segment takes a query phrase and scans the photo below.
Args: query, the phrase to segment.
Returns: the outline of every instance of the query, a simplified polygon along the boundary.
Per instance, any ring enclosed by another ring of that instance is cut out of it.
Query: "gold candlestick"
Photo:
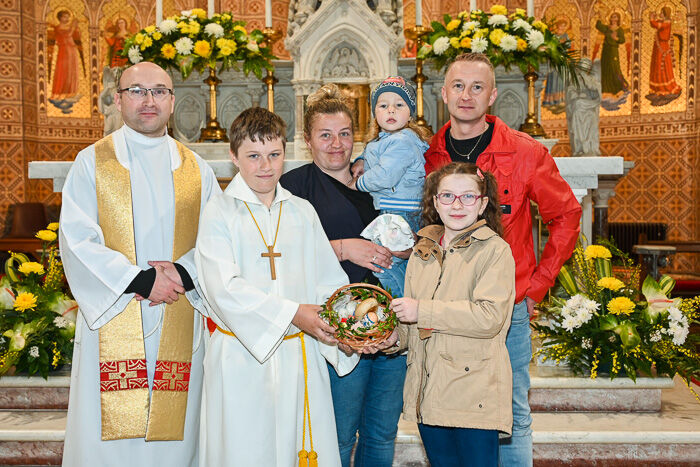
[[[217,85],[222,81],[216,77],[215,68],[209,66],[209,75],[203,82],[210,87],[209,115],[206,127],[201,130],[200,137],[198,142],[229,142],[228,138],[226,134],[226,130],[221,127],[217,120],[217,110],[216,99]]]
[[[523,76],[527,83],[528,97],[528,112],[524,122],[520,127],[519,130],[533,137],[546,137],[545,131],[538,121],[537,116],[537,104],[535,88],[535,81],[539,78],[533,67],[529,64],[528,68],[528,72]]]
[[[262,80],[267,87],[267,102],[269,111],[274,112],[274,86],[279,80],[274,76],[274,72],[268,69],[266,75]],[[282,32],[273,28],[266,28],[261,31],[265,37],[266,45],[272,51],[274,43],[282,37]]]
[[[418,58],[416,55],[416,75],[411,79],[417,84],[416,95],[416,123],[421,126],[430,128],[425,119],[424,118],[423,95],[423,83],[427,80],[427,76],[423,74],[423,60]],[[406,29],[406,37],[416,42],[416,53],[417,55],[422,45],[423,39],[428,35],[433,32],[431,28],[422,26],[413,26],[415,27]]]

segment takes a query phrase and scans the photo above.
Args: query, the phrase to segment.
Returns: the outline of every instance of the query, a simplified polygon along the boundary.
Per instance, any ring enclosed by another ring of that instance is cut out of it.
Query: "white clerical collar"
[[[240,173],[237,173],[224,191],[225,194],[232,197],[251,204],[263,204],[258,197],[246,183]],[[271,205],[273,205],[285,200],[291,198],[292,194],[287,190],[283,188],[278,181],[276,188],[276,193]]]
[[[147,146],[155,147],[160,144],[167,142],[171,160],[171,170],[175,170],[180,166],[181,162],[178,149],[175,140],[166,134],[162,137],[157,137],[153,138],[143,135],[125,124],[120,128],[112,133],[116,156],[121,165],[130,170],[130,165],[128,157],[128,150],[126,142],[126,138],[139,144]]]

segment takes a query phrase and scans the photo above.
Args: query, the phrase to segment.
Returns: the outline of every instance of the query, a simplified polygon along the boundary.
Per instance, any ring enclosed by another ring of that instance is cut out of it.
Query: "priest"
[[[283,171],[286,127],[280,117],[262,108],[250,108],[240,114],[231,126],[230,141],[232,159],[239,171],[223,194],[214,197],[204,210],[197,242],[195,260],[202,290],[209,304],[216,327],[208,346],[205,362],[200,445],[202,466],[341,466],[326,359],[342,375],[349,373],[358,361],[357,355],[350,357],[339,351],[332,329],[318,317],[319,306],[339,287],[348,283],[348,279],[338,262],[314,209],[308,202],[292,195],[277,183]]]
[[[221,192],[212,170],[199,156],[166,134],[166,125],[175,105],[171,77],[159,66],[144,61],[125,70],[118,81],[115,103],[125,123],[120,129],[80,152],[72,165],[63,190],[60,230],[60,246],[67,279],[80,308],[76,329],[63,466],[197,466],[199,418],[204,347],[203,302],[195,288],[197,273],[194,263],[194,247],[200,213],[210,196]]]

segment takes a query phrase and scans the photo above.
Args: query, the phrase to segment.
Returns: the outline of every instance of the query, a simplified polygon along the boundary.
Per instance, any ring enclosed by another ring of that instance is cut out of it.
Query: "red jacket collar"
[[[486,122],[494,124],[494,129],[491,141],[487,147],[482,153],[482,155],[498,153],[516,153],[516,145],[512,140],[511,133],[513,130],[506,125],[501,119],[496,116],[486,114]],[[432,138],[430,146],[433,151],[443,153],[447,153],[446,144],[446,132],[451,126],[451,120],[449,120]]]

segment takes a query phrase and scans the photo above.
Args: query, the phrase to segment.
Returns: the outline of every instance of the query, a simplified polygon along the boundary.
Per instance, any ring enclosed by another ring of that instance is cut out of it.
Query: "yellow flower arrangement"
[[[462,22],[458,19],[453,19],[455,20],[451,20],[445,27],[447,31],[451,31],[455,30],[460,24]]]
[[[625,284],[620,280],[616,278],[612,277],[604,277],[597,281],[598,287],[611,290],[613,291],[617,291],[624,287]]]
[[[548,30],[547,24],[542,21],[538,20],[532,23],[532,26],[538,29],[542,32],[544,32]]]
[[[237,25],[233,27],[234,32],[235,31],[239,31],[246,35],[248,34],[246,28],[240,25]]]
[[[463,48],[470,48],[471,46],[471,40],[469,37],[465,37],[460,40],[460,46]]]
[[[451,38],[450,39],[450,45],[455,48],[460,46],[460,41],[458,37],[453,37]]]
[[[172,44],[166,43],[161,48],[161,53],[163,57],[167,59],[171,59],[175,57],[176,55],[176,50],[174,46]]]
[[[29,292],[23,292],[18,294],[15,300],[13,307],[16,310],[22,312],[36,307],[37,299],[35,295]]]
[[[59,223],[57,222],[51,222],[53,223],[49,223],[47,227],[47,230],[56,231],[59,229]]]
[[[204,10],[200,8],[195,8],[191,10],[190,9],[191,14],[202,20],[207,18],[207,12]]]
[[[603,246],[599,245],[589,245],[584,252],[586,259],[602,258],[606,259],[610,259],[612,256],[611,252]]]
[[[55,241],[57,237],[56,233],[50,230],[39,230],[35,236],[35,237],[43,241],[50,242],[51,242]]]
[[[151,46],[153,42],[151,38],[146,36],[140,46],[140,50],[144,50]]]
[[[137,33],[134,37],[134,41],[136,44],[141,45],[142,44],[145,37],[146,37],[145,35],[141,33]]]
[[[221,38],[216,40],[216,45],[220,50],[221,55],[225,57],[230,55],[236,51],[237,47],[236,42],[233,40]]]
[[[517,50],[519,51],[523,51],[527,49],[527,42],[524,40],[520,38],[517,38]]]
[[[500,45],[501,41],[506,34],[503,30],[499,29],[495,29],[489,34],[489,38],[492,43],[497,46]]]
[[[156,30],[156,26],[154,25],[150,25],[145,28],[144,27],[144,31],[150,35],[152,35]]]
[[[201,40],[194,43],[194,53],[202,57],[207,58],[211,53],[211,47],[208,41]]]
[[[44,274],[45,270],[43,265],[39,263],[35,262],[24,262],[18,267],[18,271],[23,274],[27,275],[32,273],[37,274]]]
[[[161,39],[163,37],[161,32],[160,31],[156,31],[152,34],[152,38],[157,41]]]
[[[635,307],[635,303],[630,299],[626,297],[622,296],[623,297],[616,297],[609,301],[607,307],[608,311],[612,314],[617,315],[628,315],[633,312]]]
[[[491,6],[490,13],[500,15],[507,15],[508,10],[505,6],[496,4],[498,5]]]

